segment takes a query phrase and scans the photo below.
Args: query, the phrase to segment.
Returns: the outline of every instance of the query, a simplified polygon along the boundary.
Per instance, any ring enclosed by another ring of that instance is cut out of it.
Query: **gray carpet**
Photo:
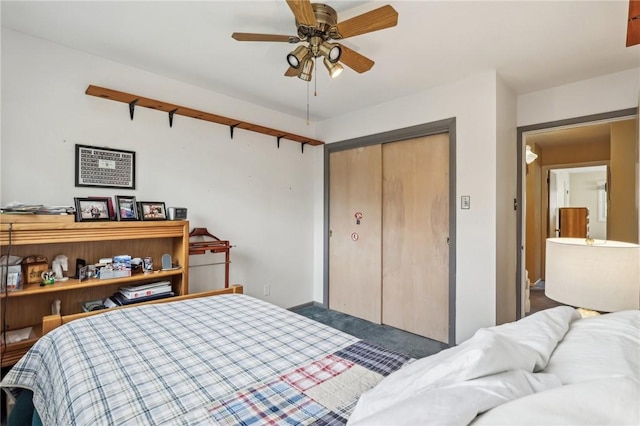
[[[310,305],[290,309],[292,311],[367,341],[378,344],[389,349],[404,353],[414,358],[420,358],[434,354],[448,347],[446,344],[385,325],[378,325],[365,320],[354,317],[316,305]]]

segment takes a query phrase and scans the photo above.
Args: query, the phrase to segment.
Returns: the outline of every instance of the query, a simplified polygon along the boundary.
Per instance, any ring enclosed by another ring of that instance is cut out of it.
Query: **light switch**
[[[470,209],[470,196],[466,195],[468,196],[461,196],[461,209]]]

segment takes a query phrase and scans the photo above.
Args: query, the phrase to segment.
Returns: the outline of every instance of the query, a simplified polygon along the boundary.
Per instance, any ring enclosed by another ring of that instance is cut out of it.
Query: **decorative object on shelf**
[[[68,277],[65,277],[63,271],[68,271],[68,257],[64,255],[57,255],[52,262],[52,270],[54,271],[54,275],[55,281],[64,281],[68,280]]]
[[[234,128],[237,128],[268,135],[276,138],[278,146],[281,139],[287,139],[292,141],[302,143],[302,152],[305,144],[315,146],[325,144],[322,141],[291,133],[246,122],[239,120],[197,110],[131,94],[101,87],[90,85],[85,92],[88,95],[95,96],[104,99],[108,99],[129,104],[130,119],[133,119],[133,113],[135,106],[140,106],[169,113],[171,118],[176,114],[229,126],[232,140]]]
[[[164,202],[152,202],[142,201],[138,203],[139,217],[144,221],[157,220],[166,220],[167,218],[165,204]]]
[[[10,255],[11,256],[3,255],[0,259],[0,291],[4,292],[7,291],[16,291],[22,289],[23,277],[21,262],[24,261],[22,257]]]
[[[76,144],[75,173],[75,187],[93,187],[135,189],[135,152],[109,148],[96,147]]]
[[[153,272],[153,261],[152,257],[145,257],[142,259],[143,271],[145,273],[149,273]]]
[[[41,276],[43,272],[49,270],[48,260],[45,256],[36,255],[25,257],[22,262],[23,268],[23,272],[24,280],[25,284],[36,284],[41,282],[42,278]]]
[[[630,243],[607,240],[596,240],[588,241],[583,238],[548,238],[546,242],[545,295],[554,300],[576,307],[585,308],[603,312],[612,312],[624,310],[636,310],[640,308],[640,245]]]
[[[51,285],[55,283],[55,272],[52,270],[46,270],[41,273],[41,281],[40,285],[42,286],[47,285]]]
[[[169,207],[168,210],[168,219],[171,220],[187,220],[187,208],[177,207]]]
[[[162,268],[162,270],[170,270],[173,268],[171,255],[167,254],[163,254],[161,259],[162,263],[161,262]]]
[[[84,198],[76,197],[74,199],[76,207],[76,219],[78,222],[87,221],[109,221],[110,219],[108,203],[109,203],[110,197],[97,198],[99,197],[89,198]]]
[[[115,196],[116,212],[117,220],[122,221],[139,220],[136,199],[134,196],[119,196]]]

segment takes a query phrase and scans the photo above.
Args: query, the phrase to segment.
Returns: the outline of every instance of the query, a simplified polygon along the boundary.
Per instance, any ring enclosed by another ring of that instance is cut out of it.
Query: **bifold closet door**
[[[381,190],[382,182],[381,145],[364,147],[330,153],[329,201],[329,308],[379,324],[381,323],[381,238]]]
[[[439,134],[398,142],[384,144],[382,153],[383,171],[383,215],[382,232],[383,258],[382,323],[442,342],[448,343],[449,297],[449,134]]]

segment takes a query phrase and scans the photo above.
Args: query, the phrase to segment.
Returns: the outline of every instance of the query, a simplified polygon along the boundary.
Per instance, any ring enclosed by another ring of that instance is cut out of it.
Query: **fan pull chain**
[[[317,73],[318,75],[317,69],[318,71],[317,64],[317,57],[314,58],[315,62],[315,66],[314,67],[316,72],[314,74],[314,97],[317,96]]]
[[[307,82],[307,117],[306,124],[309,125],[310,125],[310,118],[309,109],[310,109],[309,105],[309,100],[310,84],[311,83]]]

